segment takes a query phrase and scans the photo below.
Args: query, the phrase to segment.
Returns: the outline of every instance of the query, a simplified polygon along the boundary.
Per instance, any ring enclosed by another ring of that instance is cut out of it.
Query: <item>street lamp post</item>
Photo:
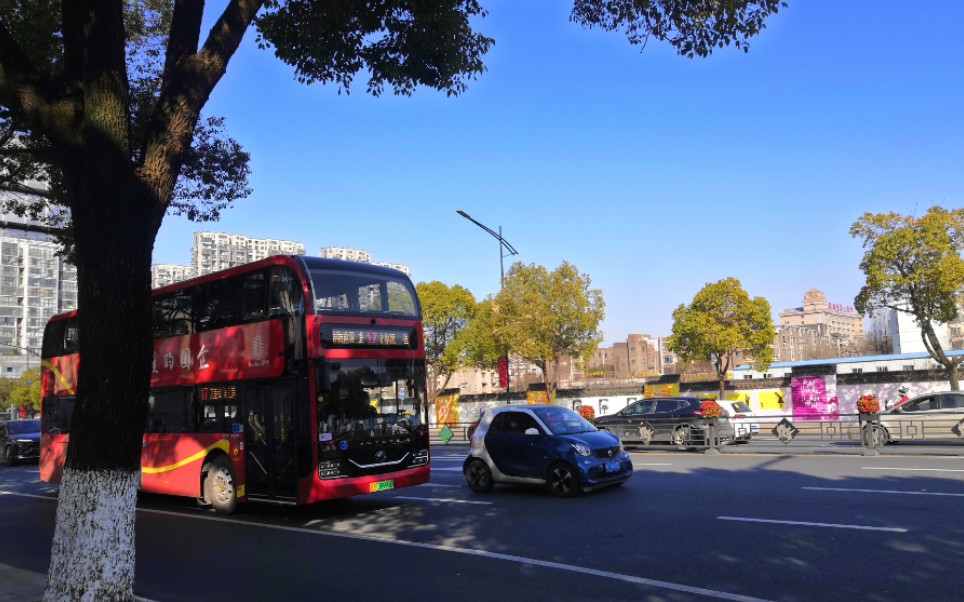
[[[504,286],[504,258],[513,255],[518,255],[518,251],[507,241],[503,238],[501,225],[497,232],[474,219],[462,210],[458,210],[457,213],[481,228],[499,241],[500,267],[500,291]],[[506,349],[505,357],[501,360],[505,362],[506,384],[506,401],[509,403],[510,391],[508,352]]]

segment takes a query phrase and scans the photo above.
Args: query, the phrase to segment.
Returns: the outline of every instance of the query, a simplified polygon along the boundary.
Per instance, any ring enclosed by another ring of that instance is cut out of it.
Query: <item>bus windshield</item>
[[[375,314],[392,317],[419,319],[419,311],[414,288],[409,280],[403,276],[396,278],[382,274],[324,269],[310,269],[313,291],[315,312],[348,315],[363,315],[368,316]]]
[[[415,385],[423,379],[424,363],[420,360],[387,360],[366,359],[325,362],[319,367],[318,419],[320,440],[334,442],[346,437],[354,438],[359,435],[376,438],[414,431],[418,424],[418,411],[424,393]]]

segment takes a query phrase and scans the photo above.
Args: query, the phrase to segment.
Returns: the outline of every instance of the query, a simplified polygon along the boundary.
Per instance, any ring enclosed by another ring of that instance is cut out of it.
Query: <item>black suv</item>
[[[0,454],[6,461],[8,465],[14,465],[22,461],[39,459],[40,419],[22,419],[0,422]]]
[[[651,443],[662,442],[671,443],[680,447],[702,446],[706,444],[706,425],[700,413],[700,405],[705,400],[688,397],[670,397],[645,399],[632,404],[615,414],[598,417],[592,422],[597,428],[607,430],[619,436],[624,445],[647,445]],[[722,441],[733,441],[733,429],[725,416],[718,419],[719,436]]]

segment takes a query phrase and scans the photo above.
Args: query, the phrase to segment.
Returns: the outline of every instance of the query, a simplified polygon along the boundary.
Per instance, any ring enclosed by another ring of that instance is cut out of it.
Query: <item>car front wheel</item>
[[[5,449],[4,455],[6,462],[8,466],[14,466],[18,463],[13,450],[12,446],[7,446]]]
[[[572,497],[581,493],[581,487],[579,475],[573,467],[568,464],[562,462],[550,466],[547,482],[549,488],[552,494],[558,497]]]

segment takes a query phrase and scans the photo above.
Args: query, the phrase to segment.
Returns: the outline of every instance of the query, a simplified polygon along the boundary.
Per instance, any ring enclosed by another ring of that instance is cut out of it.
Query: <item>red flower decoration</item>
[[[700,414],[705,418],[717,418],[723,415],[723,409],[716,401],[710,400],[702,402],[700,406]]]
[[[590,421],[594,419],[595,413],[593,406],[581,405],[578,411],[579,415],[585,419]]]
[[[859,413],[863,414],[874,413],[878,413],[880,409],[879,401],[876,396],[868,394],[860,396],[857,402],[857,408]]]

